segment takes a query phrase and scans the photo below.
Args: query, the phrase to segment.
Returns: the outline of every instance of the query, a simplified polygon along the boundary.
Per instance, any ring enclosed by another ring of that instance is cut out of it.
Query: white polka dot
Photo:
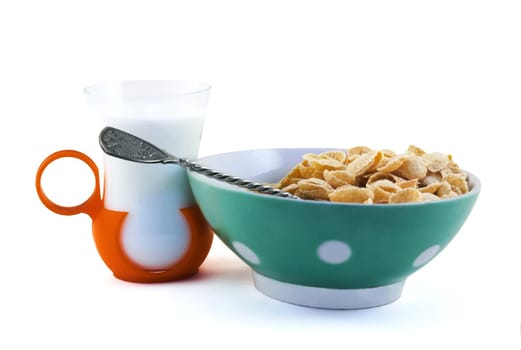
[[[440,245],[435,245],[430,247],[424,251],[415,259],[413,263],[413,267],[419,267],[425,264],[431,260],[440,250],[441,249]]]
[[[259,264],[260,260],[258,256],[247,246],[240,242],[236,241],[235,240],[232,244],[238,254],[243,258],[249,262],[253,264]]]
[[[351,254],[351,249],[348,244],[344,242],[335,240],[331,240],[323,243],[318,247],[317,253],[320,259],[325,262],[331,264],[338,264],[342,263],[346,261],[350,258]]]

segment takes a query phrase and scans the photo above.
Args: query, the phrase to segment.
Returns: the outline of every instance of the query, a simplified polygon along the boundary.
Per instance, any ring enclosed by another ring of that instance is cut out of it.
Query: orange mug
[[[111,210],[106,208],[101,196],[99,174],[98,168],[92,159],[80,152],[72,150],[63,150],[54,153],[47,157],[38,168],[36,176],[36,190],[41,201],[49,210],[62,215],[72,215],[84,213],[90,216],[92,220],[92,229],[94,241],[99,254],[106,265],[113,273],[116,278],[126,281],[144,283],[164,282],[182,279],[195,274],[206,257],[212,244],[213,233],[196,204],[185,208],[179,208],[179,213],[172,213],[172,215],[181,215],[188,228],[188,238],[186,246],[178,258],[167,266],[160,268],[150,268],[135,261],[129,254],[122,243],[125,224],[129,212]],[[55,160],[67,157],[76,158],[87,164],[95,176],[95,184],[94,191],[86,201],[76,206],[62,206],[51,201],[44,192],[41,185],[41,178],[47,166]]]

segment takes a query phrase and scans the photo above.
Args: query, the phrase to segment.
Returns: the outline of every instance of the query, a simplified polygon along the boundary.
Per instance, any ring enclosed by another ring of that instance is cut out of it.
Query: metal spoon
[[[142,163],[152,163],[175,164],[194,172],[199,173],[211,178],[254,191],[286,198],[301,199],[289,193],[263,184],[257,183],[210,169],[192,161],[174,156],[150,143],[124,131],[111,127],[106,127],[100,132],[99,139],[99,143],[104,152],[112,156],[131,161]]]

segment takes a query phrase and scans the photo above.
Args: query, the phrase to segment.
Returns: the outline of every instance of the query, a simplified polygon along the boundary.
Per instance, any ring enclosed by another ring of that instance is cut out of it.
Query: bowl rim
[[[446,203],[463,200],[467,198],[477,196],[481,191],[481,181],[476,175],[464,169],[460,169],[468,175],[468,182],[471,187],[467,193],[458,196],[436,201],[415,202],[388,204],[375,204],[353,203],[335,202],[314,200],[296,199],[271,195],[263,194],[254,191],[250,191],[233,185],[223,183],[219,181],[191,171],[187,171],[188,178],[194,177],[200,179],[204,182],[209,184],[216,183],[226,185],[224,186],[215,186],[227,192],[235,192],[239,195],[250,196],[256,197],[261,200],[289,201],[303,205],[333,206],[352,207],[383,208],[408,207],[414,206],[437,205],[442,205]],[[304,150],[315,150],[323,152],[333,150],[338,150],[338,148],[324,147],[285,147],[281,148],[265,148],[240,150],[218,153],[205,156],[198,158],[197,161],[204,166],[204,160],[219,156],[252,152],[281,151]]]

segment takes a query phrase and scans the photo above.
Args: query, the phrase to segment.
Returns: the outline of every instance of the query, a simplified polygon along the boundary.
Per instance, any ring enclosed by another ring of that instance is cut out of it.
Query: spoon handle
[[[152,163],[175,164],[187,169],[217,180],[222,181],[254,191],[286,198],[301,199],[287,192],[258,183],[253,182],[234,176],[228,175],[183,158],[179,158],[136,136],[112,127],[105,127],[101,132],[99,138],[99,142],[102,149],[106,154],[119,158],[131,161],[143,163]]]
[[[211,178],[254,191],[286,198],[300,199],[300,198],[289,193],[275,188],[234,176],[214,170],[183,158],[177,158],[175,159],[166,159],[161,162],[165,164],[171,163],[180,165],[180,166],[189,170],[206,176]]]

